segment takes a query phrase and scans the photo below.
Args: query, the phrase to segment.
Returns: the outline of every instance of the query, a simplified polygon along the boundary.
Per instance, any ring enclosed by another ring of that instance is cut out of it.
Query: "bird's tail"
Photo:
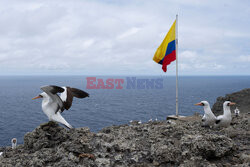
[[[61,116],[60,112],[57,112],[56,114],[52,116],[52,120],[60,123],[66,126],[67,128],[71,129],[74,127],[72,126]]]

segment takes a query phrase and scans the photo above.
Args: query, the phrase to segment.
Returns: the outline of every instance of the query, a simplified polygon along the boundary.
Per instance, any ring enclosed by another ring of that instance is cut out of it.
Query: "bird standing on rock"
[[[235,115],[237,117],[238,117],[240,113],[240,110],[236,107],[235,111],[234,109]]]
[[[88,97],[90,95],[89,94],[79,89],[68,87],[61,87],[53,85],[48,85],[50,86],[44,86],[40,89],[44,91],[44,92],[40,94],[36,97],[32,98],[33,99],[43,98],[42,103],[42,109],[45,114],[46,114],[50,121],[53,121],[61,123],[70,129],[73,128],[61,115],[65,108],[67,111],[71,106],[72,105],[73,97],[82,98]],[[61,93],[60,98],[56,93]]]
[[[215,124],[216,118],[216,117],[213,113],[208,102],[206,101],[201,101],[200,103],[194,104],[196,105],[203,106],[204,108],[204,116],[202,118],[202,125],[205,126],[213,126]]]
[[[12,145],[12,149],[16,149],[17,143],[17,139],[15,138],[14,137],[11,141]]]
[[[228,127],[230,124],[232,120],[230,106],[237,104],[230,101],[225,101],[223,104],[223,115],[219,115],[216,119],[216,127]]]

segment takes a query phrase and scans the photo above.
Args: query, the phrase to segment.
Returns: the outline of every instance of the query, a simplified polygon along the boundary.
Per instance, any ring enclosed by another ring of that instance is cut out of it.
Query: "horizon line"
[[[176,77],[176,75],[158,74],[127,74],[92,74],[88,75],[84,74],[37,74],[39,75],[33,74],[0,74],[0,77],[7,76],[157,76],[172,77]],[[225,74],[213,75],[209,74],[207,75],[178,75],[178,77],[207,77],[211,76],[215,77],[226,76],[240,76],[238,77],[250,76],[250,74],[248,75],[230,75]]]

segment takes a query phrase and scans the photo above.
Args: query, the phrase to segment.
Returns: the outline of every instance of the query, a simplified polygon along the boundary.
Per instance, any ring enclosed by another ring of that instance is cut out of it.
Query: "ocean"
[[[48,122],[47,116],[42,112],[41,105],[41,99],[33,100],[31,99],[41,93],[40,87],[44,85],[52,85],[76,87],[89,93],[90,97],[82,99],[74,98],[73,104],[70,110],[62,112],[63,117],[74,127],[89,127],[91,131],[96,132],[107,126],[124,124],[128,124],[130,120],[140,120],[145,123],[150,119],[166,120],[166,115],[175,114],[175,76],[135,76],[136,81],[143,80],[158,80],[162,81],[162,85],[158,88],[154,87],[133,87],[128,90],[127,83],[127,77],[131,78],[131,76],[95,76],[99,79],[101,79],[105,82],[108,78],[117,79],[123,79],[124,83],[121,89],[87,89],[87,81],[86,77],[96,77],[94,76],[0,76],[0,146],[10,145],[10,141],[14,137],[18,139],[18,144],[23,143],[23,136],[28,132],[33,130],[42,123]],[[182,76],[179,79],[179,111],[180,115],[191,115],[197,112],[203,114],[203,108],[198,106],[193,105],[203,100],[209,101],[211,108],[217,97],[243,89],[250,87],[250,76]]]

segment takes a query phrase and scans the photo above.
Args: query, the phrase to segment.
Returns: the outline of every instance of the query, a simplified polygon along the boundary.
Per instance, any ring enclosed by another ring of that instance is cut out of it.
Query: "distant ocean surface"
[[[23,137],[26,133],[31,131],[41,124],[48,121],[47,116],[42,112],[41,105],[41,99],[33,100],[31,99],[41,93],[40,87],[44,85],[54,85],[65,86],[65,85],[82,89],[90,94],[90,98],[80,99],[74,99],[71,109],[62,113],[64,117],[69,123],[75,127],[89,127],[91,131],[98,131],[107,126],[114,125],[127,124],[131,120],[140,120],[145,123],[150,119],[166,120],[166,115],[175,114],[175,77],[163,75],[165,76],[138,76],[137,79],[155,79],[159,78],[163,79],[163,89],[126,89],[126,83],[123,84],[124,89],[113,89],[109,90],[97,89],[86,89],[86,76],[0,76],[0,146],[10,145],[11,138],[17,137],[19,144],[23,143]],[[197,112],[203,113],[203,109],[198,106],[194,106],[194,104],[203,100],[209,101],[211,108],[218,96],[223,96],[226,94],[250,87],[250,76],[214,76],[198,77],[184,76],[179,78],[179,111],[181,115],[191,115]],[[122,76],[110,76],[109,78],[122,78],[126,81],[126,77]],[[101,75],[96,78],[107,78]]]

